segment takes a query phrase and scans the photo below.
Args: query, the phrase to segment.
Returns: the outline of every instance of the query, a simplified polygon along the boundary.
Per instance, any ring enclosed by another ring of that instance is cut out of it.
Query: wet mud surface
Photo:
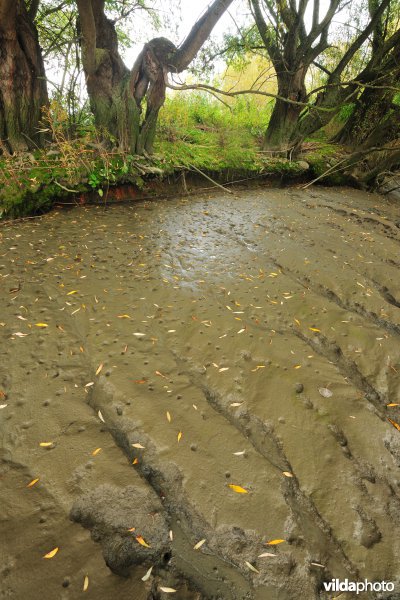
[[[0,474],[0,599],[109,599],[162,600],[324,600],[335,596],[324,591],[323,582],[333,578],[395,582],[395,592],[363,594],[360,598],[400,599],[400,432],[395,426],[400,420],[400,207],[393,202],[355,190],[318,188],[305,191],[293,189],[242,192],[120,206],[79,208],[0,227],[0,333],[1,337],[0,398],[1,469]]]

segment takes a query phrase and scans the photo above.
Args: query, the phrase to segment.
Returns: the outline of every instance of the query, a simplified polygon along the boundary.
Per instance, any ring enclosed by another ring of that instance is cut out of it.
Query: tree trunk
[[[346,145],[350,145],[355,148],[360,147],[367,140],[370,135],[380,127],[384,127],[387,136],[391,127],[392,105],[393,91],[381,89],[365,88],[356,104],[354,111],[344,126],[336,136],[333,141]],[[386,141],[390,141],[393,136],[389,136]],[[398,133],[394,131],[394,136]]]
[[[79,15],[79,27],[82,32],[82,56],[91,108],[98,128],[103,132],[105,138],[122,150],[134,154],[141,154],[145,151],[152,153],[159,111],[165,101],[167,73],[172,71],[179,72],[186,68],[197,53],[220,17],[233,0],[215,0],[192,29],[188,37],[179,50],[167,38],[156,38],[145,44],[131,71],[125,66],[119,54],[117,36],[114,23],[107,18],[104,11],[105,0],[77,0]],[[146,111],[142,115],[142,103],[146,99]]]
[[[39,132],[42,108],[48,104],[48,100],[44,66],[36,28],[26,9],[25,2],[21,0],[0,0],[0,150],[9,153],[28,150],[42,145],[44,140],[43,133]]]
[[[275,103],[265,135],[264,142],[264,148],[278,151],[289,150],[293,146],[292,142],[293,136],[297,126],[302,106],[277,99]],[[297,102],[304,102],[306,95],[306,91],[304,81],[306,70],[302,68],[296,70],[292,73],[288,72],[281,73],[282,67],[276,68],[278,83],[278,95],[284,98]]]

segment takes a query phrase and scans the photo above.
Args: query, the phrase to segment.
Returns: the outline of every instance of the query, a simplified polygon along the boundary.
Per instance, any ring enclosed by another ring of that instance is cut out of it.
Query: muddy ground
[[[400,599],[400,432],[395,426],[400,420],[400,392],[400,206],[384,198],[348,189],[258,189],[227,195],[222,192],[194,198],[54,211],[44,217],[0,226],[0,308],[1,360],[0,599],[185,600],[323,600],[340,595],[324,592],[323,583],[333,578],[395,582],[395,592],[363,594],[360,598]]]

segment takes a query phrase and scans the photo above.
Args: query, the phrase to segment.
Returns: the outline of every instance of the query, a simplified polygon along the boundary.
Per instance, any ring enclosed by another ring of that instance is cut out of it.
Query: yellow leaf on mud
[[[137,458],[135,458],[132,463],[133,465],[137,465],[139,462]]]
[[[135,527],[131,527],[133,528],[128,529],[128,532],[133,532],[137,529]]]
[[[289,478],[292,478],[293,476],[293,474],[292,473],[287,471],[283,471],[283,473],[282,471],[283,475]]]
[[[240,486],[232,484],[228,484],[228,487],[234,491],[234,492],[242,494],[247,494],[248,492],[247,490]]]
[[[389,417],[388,420],[399,432],[400,430],[400,425],[396,422],[392,420]]]
[[[96,376],[99,375],[99,374],[103,368],[103,367],[104,366],[102,362],[97,369],[95,374]]]
[[[180,431],[177,436],[177,439],[178,443],[179,443],[182,437],[182,432]]]
[[[301,367],[301,365],[296,365],[295,364],[294,369],[300,369]]]
[[[87,592],[87,590],[89,586],[89,579],[87,575],[86,575],[84,579],[83,588],[84,593],[86,590]]]
[[[206,542],[206,539],[203,539],[198,542],[197,542],[193,548],[195,550],[196,550],[200,549],[202,545]]]
[[[320,332],[321,330],[317,328],[309,327],[309,330],[315,332]]]
[[[58,546],[51,551],[43,556],[43,558],[48,559],[50,559],[54,557],[57,553],[59,549]]]
[[[39,445],[42,447],[49,447],[53,445],[53,442],[41,442]]]
[[[37,479],[33,479],[30,483],[28,483],[26,487],[28,487],[29,488],[34,486],[39,480],[39,478],[35,478]]]
[[[385,405],[388,407],[392,407],[399,406],[399,404],[397,403],[392,403]]]
[[[139,449],[144,449],[145,447],[139,443],[135,443],[131,445],[133,446],[132,447]]]
[[[73,290],[67,293],[68,297],[70,295],[76,294],[77,292],[77,290]]]
[[[147,543],[141,535],[137,536],[135,537],[137,538],[135,538],[139,544],[145,547],[150,548],[150,545],[148,544]]]
[[[299,327],[301,324],[299,320],[295,318],[294,321]]]
[[[282,543],[286,541],[283,539],[275,539],[267,542],[266,541],[266,545],[277,545]]]
[[[176,593],[177,591],[176,589],[167,587],[160,586],[159,589],[165,593]]]
[[[101,452],[102,448],[100,447],[96,449],[92,452],[92,456],[95,456]]]
[[[105,421],[103,416],[100,410],[98,412],[98,416],[100,420],[104,423],[105,423]]]
[[[124,314],[122,315],[118,315],[118,318],[126,318],[130,319],[131,318],[128,314]]]
[[[168,410],[166,413],[166,416],[169,423],[171,422],[171,416]]]
[[[48,327],[48,324],[44,323],[36,323],[35,325],[38,327],[44,328]]]

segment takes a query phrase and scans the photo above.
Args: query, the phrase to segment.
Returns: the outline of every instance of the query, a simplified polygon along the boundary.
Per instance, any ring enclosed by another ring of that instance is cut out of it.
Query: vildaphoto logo
[[[351,591],[357,594],[368,591],[374,591],[378,592],[383,591],[394,591],[394,583],[385,581],[377,582],[371,582],[367,580],[355,582],[349,581],[347,578],[343,580],[335,579],[323,583],[326,592],[344,592]]]

